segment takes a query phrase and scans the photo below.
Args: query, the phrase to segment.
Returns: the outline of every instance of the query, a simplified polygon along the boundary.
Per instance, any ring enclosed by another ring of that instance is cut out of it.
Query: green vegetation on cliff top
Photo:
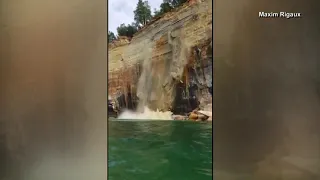
[[[138,1],[135,11],[134,9],[134,21],[136,21],[130,24],[126,25],[124,23],[120,25],[117,29],[117,32],[118,36],[125,36],[131,38],[132,38],[134,34],[138,31],[138,29],[143,27],[144,26],[154,17],[158,17],[170,11],[174,8],[178,7],[184,3],[188,1],[186,0],[164,0],[161,4],[159,9],[154,9],[154,13],[152,16],[151,8],[148,2],[149,1],[145,1],[139,0]],[[113,33],[115,32],[108,31],[108,42],[112,42],[112,41],[117,39],[117,36]]]

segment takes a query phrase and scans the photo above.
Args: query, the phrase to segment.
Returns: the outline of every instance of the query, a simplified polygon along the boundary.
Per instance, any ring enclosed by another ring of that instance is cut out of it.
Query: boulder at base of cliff
[[[199,110],[201,111],[197,111],[200,113],[206,115],[210,117],[212,117],[212,112],[210,111],[205,111]]]
[[[188,117],[189,117],[189,120],[198,121],[207,121],[212,116],[212,114],[212,113],[204,111],[199,111],[195,110],[191,112]],[[210,117],[209,115],[210,115],[211,115]]]

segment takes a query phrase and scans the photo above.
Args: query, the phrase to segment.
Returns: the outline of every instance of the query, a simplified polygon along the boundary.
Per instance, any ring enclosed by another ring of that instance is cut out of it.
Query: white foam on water
[[[144,107],[144,111],[142,112],[138,112],[127,110],[120,114],[118,118],[118,119],[122,119],[129,120],[127,119],[142,120],[173,120],[172,116],[172,112],[168,111],[166,112],[162,112],[158,110],[157,111],[153,111],[148,108],[149,107]]]

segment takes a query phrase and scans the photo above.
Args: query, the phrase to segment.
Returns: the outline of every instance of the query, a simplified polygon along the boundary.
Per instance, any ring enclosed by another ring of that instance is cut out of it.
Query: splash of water
[[[148,107],[144,107],[144,108],[143,112],[136,112],[127,110],[122,113],[118,118],[119,119],[131,119],[148,120],[172,120],[172,112],[168,111],[164,112],[158,111],[160,110],[154,111],[150,110]]]

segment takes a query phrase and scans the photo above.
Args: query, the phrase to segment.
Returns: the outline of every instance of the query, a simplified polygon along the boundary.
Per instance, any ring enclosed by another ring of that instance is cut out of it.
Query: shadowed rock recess
[[[177,114],[191,111],[198,106],[204,107],[208,104],[212,103],[212,97],[208,89],[212,88],[212,1],[204,0],[195,3],[191,1],[159,18],[154,20],[136,34],[130,41],[123,37],[109,45],[108,60],[108,90],[110,98],[118,100],[119,105],[123,108],[142,110],[146,106],[154,110],[158,109],[165,111],[170,110]]]
[[[214,68],[214,155],[215,179],[260,180],[312,180],[319,179],[320,161],[319,135],[320,105],[319,85],[320,81],[320,49],[320,15],[318,10],[319,2],[310,0],[303,1],[293,0],[267,0],[215,0],[214,13],[214,57],[215,61]],[[301,12],[303,17],[290,19],[280,18],[258,18],[259,11],[270,12]]]

